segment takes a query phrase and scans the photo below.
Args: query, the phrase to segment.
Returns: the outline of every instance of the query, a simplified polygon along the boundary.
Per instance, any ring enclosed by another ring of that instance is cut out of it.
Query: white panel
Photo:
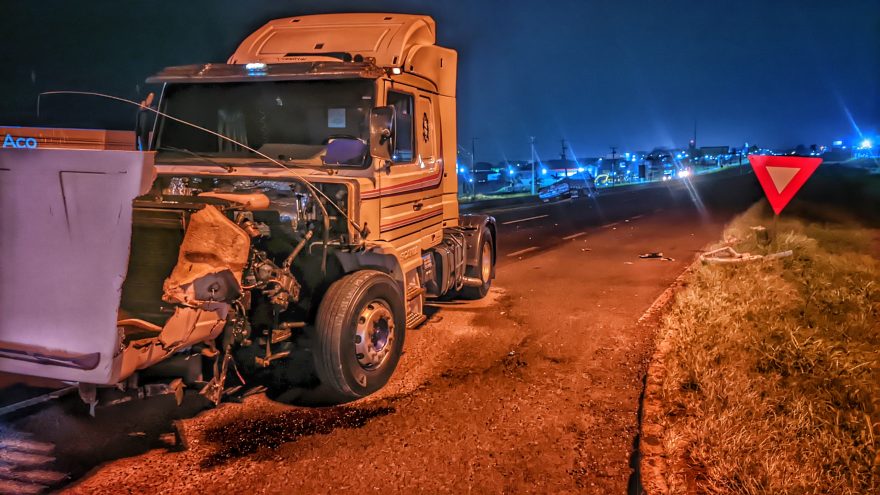
[[[117,312],[127,267],[131,234],[132,200],[152,182],[152,154],[139,152],[47,149],[43,150],[0,150],[0,347],[45,355],[78,356],[100,353],[100,362],[91,370],[44,364],[0,357],[0,371],[95,383],[106,383],[113,379],[113,356],[117,350]]]

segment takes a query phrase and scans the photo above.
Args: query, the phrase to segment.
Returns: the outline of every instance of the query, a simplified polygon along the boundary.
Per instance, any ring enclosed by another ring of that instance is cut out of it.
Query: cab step
[[[406,301],[408,302],[426,293],[426,289],[423,287],[415,287],[417,288],[412,288],[407,291],[406,297]]]
[[[423,314],[409,313],[406,320],[406,329],[409,330],[414,329],[423,323],[427,318],[427,316]]]

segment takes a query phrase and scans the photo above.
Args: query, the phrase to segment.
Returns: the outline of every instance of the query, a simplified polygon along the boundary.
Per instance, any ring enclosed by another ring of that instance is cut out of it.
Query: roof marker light
[[[251,63],[247,63],[245,66],[246,69],[250,71],[263,70],[267,67],[265,63],[257,62],[253,62]]]

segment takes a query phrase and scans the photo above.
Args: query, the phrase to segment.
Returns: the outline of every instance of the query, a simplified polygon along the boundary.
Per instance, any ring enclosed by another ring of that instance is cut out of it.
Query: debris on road
[[[737,263],[758,260],[766,260],[775,259],[792,256],[794,251],[789,250],[767,255],[761,255],[746,253],[739,253],[730,246],[726,246],[700,255],[700,259],[703,264],[714,264]]]
[[[676,261],[672,258],[664,256],[662,252],[650,252],[639,255],[639,258],[644,259],[659,259],[665,261]]]

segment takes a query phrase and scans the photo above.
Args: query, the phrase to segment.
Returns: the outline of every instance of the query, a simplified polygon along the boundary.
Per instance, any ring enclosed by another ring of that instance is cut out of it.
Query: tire
[[[494,240],[488,227],[483,226],[479,251],[478,265],[466,268],[468,276],[482,279],[483,285],[476,287],[466,287],[462,288],[460,294],[461,298],[473,300],[480,299],[487,295],[491,287],[494,270]]]
[[[396,367],[402,352],[405,334],[406,320],[403,296],[398,284],[387,274],[373,270],[363,270],[344,276],[331,285],[320,304],[315,323],[314,355],[315,369],[320,385],[313,400],[326,404],[341,404],[367,396],[379,390],[388,382]]]

